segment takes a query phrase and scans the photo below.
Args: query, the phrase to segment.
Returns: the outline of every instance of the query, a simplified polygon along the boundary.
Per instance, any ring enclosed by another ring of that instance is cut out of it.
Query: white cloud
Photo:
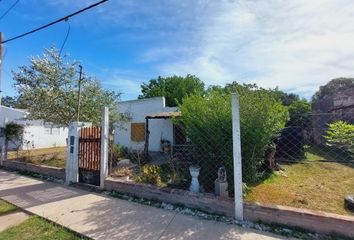
[[[336,77],[354,76],[354,0],[274,0],[264,1],[260,0],[218,1],[163,0],[135,1],[110,1],[104,4],[93,14],[87,13],[88,17],[99,15],[101,21],[94,20],[96,24],[84,21],[88,28],[104,28],[108,23],[122,29],[129,29],[116,38],[125,37],[148,45],[136,60],[140,64],[151,64],[152,72],[163,75],[179,74],[184,75],[190,73],[198,76],[208,84],[224,84],[231,81],[254,82],[265,87],[276,87],[301,94],[308,97],[321,85]],[[150,79],[146,77],[116,77],[115,81],[130,93],[137,92],[138,82]],[[75,5],[65,0],[57,1],[51,0],[51,4],[59,4],[65,8],[75,9],[87,5],[86,1],[75,1]]]
[[[172,73],[183,74],[191,73],[199,76],[209,84],[221,84],[235,80],[243,82],[255,82],[265,87],[273,87],[278,86],[285,90],[291,90],[308,97],[321,85],[333,78],[343,76],[354,76],[354,70],[354,2],[350,1],[306,1],[243,1],[224,3],[216,14],[207,19],[203,19],[204,23],[194,36],[193,41],[194,52],[192,56],[182,55],[179,60],[159,64],[160,71],[166,74]],[[173,47],[170,51],[176,51]]]

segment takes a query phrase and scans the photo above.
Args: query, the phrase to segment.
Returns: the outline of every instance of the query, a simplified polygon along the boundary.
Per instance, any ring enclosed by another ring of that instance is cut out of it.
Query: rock
[[[344,199],[344,203],[346,208],[354,212],[354,195],[347,195]]]
[[[127,168],[132,167],[136,164],[134,164],[129,160],[131,159],[124,159],[120,160],[117,164],[117,167],[121,168],[124,167],[129,167]]]

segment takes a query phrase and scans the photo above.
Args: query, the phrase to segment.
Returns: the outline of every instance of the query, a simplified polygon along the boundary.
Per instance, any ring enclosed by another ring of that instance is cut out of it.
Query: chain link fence
[[[10,149],[7,153],[7,160],[11,161],[11,160],[40,165],[50,166],[54,167],[65,168],[66,158],[66,152],[67,148],[65,146],[63,147],[39,148],[40,149],[26,149],[22,150],[18,149]]]
[[[231,131],[229,131],[231,126],[231,118],[226,123],[227,127],[219,123],[217,129],[213,129],[212,125],[206,126],[194,124],[182,129],[180,119],[173,119],[167,120],[175,123],[173,129],[175,138],[173,142],[163,139],[160,140],[160,151],[150,151],[146,154],[143,147],[139,148],[127,148],[111,142],[110,146],[109,163],[109,174],[114,177],[133,182],[151,184],[161,187],[167,187],[198,192],[215,193],[215,182],[218,178],[219,171],[219,177],[223,178],[225,183],[228,183],[229,188],[225,187],[225,195],[233,195],[232,140]],[[192,171],[197,173],[199,182],[197,189],[191,189]],[[215,134],[225,137],[225,141],[219,141]]]
[[[259,158],[257,168],[260,176],[252,181],[247,182],[247,186],[244,192],[246,200],[266,204],[276,204],[299,208],[304,208],[328,212],[353,215],[346,203],[345,198],[350,195],[354,194],[354,113],[350,118],[348,114],[306,112],[306,113],[292,115],[291,119],[296,119],[296,124],[289,124],[290,121],[275,135],[265,151],[263,158]],[[244,138],[242,146],[247,145],[255,147],[258,141],[256,136],[252,139]],[[253,159],[243,157],[244,166]]]
[[[325,211],[341,214],[353,214],[345,205],[344,197],[354,193],[354,145],[353,116],[345,112],[318,112],[309,110],[298,114],[289,114],[288,108],[273,99],[264,91],[249,91],[245,93],[240,92],[240,114],[243,190],[244,201],[274,204]],[[145,184],[211,194],[232,198],[234,194],[231,99],[229,94],[214,93],[206,97],[191,96],[185,100],[179,109],[180,115],[161,119],[152,119],[148,121],[166,121],[170,123],[173,139],[162,138],[158,139],[159,151],[146,151],[146,137],[158,128],[149,128],[141,122],[142,136],[132,136],[136,139],[145,139],[134,147],[124,147],[112,138],[110,146],[109,163],[109,176],[133,183]],[[199,186],[195,187],[192,175],[199,181]]]

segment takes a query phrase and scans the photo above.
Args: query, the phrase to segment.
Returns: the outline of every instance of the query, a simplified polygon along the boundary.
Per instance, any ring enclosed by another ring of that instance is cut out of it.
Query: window
[[[144,141],[145,141],[145,123],[131,123],[131,141],[139,142]]]

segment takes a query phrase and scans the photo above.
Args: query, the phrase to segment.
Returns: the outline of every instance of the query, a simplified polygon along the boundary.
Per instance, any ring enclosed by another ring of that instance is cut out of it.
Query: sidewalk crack
[[[160,240],[163,236],[165,233],[167,229],[170,225],[174,219],[175,217],[178,213],[176,211],[175,213],[168,223],[167,225],[160,235],[157,240]]]

